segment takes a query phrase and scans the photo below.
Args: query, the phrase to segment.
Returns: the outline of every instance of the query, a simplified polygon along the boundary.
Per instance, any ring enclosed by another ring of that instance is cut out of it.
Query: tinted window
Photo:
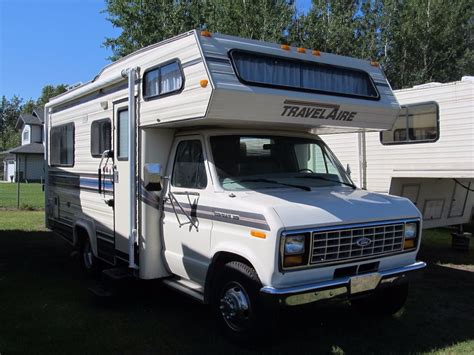
[[[439,137],[438,114],[438,105],[434,102],[403,106],[398,117],[393,126],[392,130],[381,132],[380,138],[382,144],[403,144],[425,142],[435,142]]]
[[[173,170],[172,181],[172,185],[176,187],[204,189],[207,185],[207,178],[206,174],[201,142],[198,140],[181,141],[177,148]]]
[[[143,97],[148,98],[163,95],[178,91],[182,88],[183,80],[181,71],[178,62],[175,61],[148,71],[144,75],[144,89]]]
[[[52,127],[50,137],[50,164],[53,166],[74,166],[74,126],[73,122],[68,124],[54,127]]]
[[[111,149],[111,123],[109,119],[102,119],[104,120],[99,120],[92,122],[91,129],[91,155],[94,157],[101,157],[104,151]]]
[[[377,99],[378,94],[370,77],[366,72],[352,69],[317,63],[300,61],[260,54],[237,51],[232,51],[231,56],[238,75],[241,80],[253,84],[278,87],[289,89],[298,89],[340,95],[354,96]]]
[[[128,144],[129,140],[128,133],[128,123],[129,119],[128,114],[128,110],[123,110],[118,112],[118,138],[117,151],[118,149],[117,155],[118,159],[124,160],[128,159]]]

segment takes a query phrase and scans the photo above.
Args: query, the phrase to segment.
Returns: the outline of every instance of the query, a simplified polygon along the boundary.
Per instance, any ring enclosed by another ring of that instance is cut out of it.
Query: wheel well
[[[75,245],[77,248],[81,248],[87,238],[89,238],[88,232],[87,231],[84,227],[80,226],[75,226],[75,237],[76,235],[75,241]]]
[[[214,256],[210,265],[207,272],[204,290],[204,303],[209,303],[211,302],[213,286],[219,271],[221,270],[223,266],[229,262],[234,261],[238,261],[243,263],[255,269],[249,260],[237,254],[229,252],[217,252]]]

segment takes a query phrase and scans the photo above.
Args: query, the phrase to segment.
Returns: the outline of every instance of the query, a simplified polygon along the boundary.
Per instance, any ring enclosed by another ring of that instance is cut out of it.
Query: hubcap
[[[219,306],[221,314],[228,326],[235,331],[242,331],[245,327],[249,320],[250,310],[250,302],[247,294],[242,286],[235,282],[228,285],[220,300],[220,304]]]

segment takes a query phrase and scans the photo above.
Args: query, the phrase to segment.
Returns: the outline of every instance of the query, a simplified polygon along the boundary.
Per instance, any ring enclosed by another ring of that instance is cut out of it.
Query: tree
[[[114,26],[122,29],[122,33],[116,38],[106,38],[104,46],[111,49],[113,54],[110,59],[115,60],[145,46],[149,45],[193,29],[207,29],[213,32],[218,32],[250,38],[279,42],[283,40],[292,20],[293,7],[291,2],[282,0],[158,0],[106,0],[106,10],[109,20]]]
[[[41,96],[37,99],[36,104],[37,107],[43,108],[48,101],[52,98],[61,94],[67,91],[67,85],[65,84],[59,84],[55,86],[53,85],[47,85],[42,88]]]
[[[17,96],[13,96],[10,100],[3,96],[2,97],[0,107],[0,151],[4,151],[8,149],[12,148],[19,144],[20,139],[19,134],[15,129],[15,125],[18,118],[20,114],[23,100]]]

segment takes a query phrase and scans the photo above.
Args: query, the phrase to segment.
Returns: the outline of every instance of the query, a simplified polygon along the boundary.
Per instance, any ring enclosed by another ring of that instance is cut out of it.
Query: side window
[[[179,143],[176,152],[172,176],[172,185],[176,187],[188,188],[203,189],[207,186],[207,178],[201,142],[198,140],[189,140],[187,141],[183,141]]]
[[[51,128],[50,153],[50,162],[51,166],[59,166],[72,167],[74,164],[74,126],[73,122],[68,124],[62,125]]]
[[[128,122],[129,120],[128,109],[118,111],[118,132],[117,155],[118,160],[128,160],[128,138],[129,140],[128,133]]]
[[[404,144],[424,142],[435,142],[439,137],[439,115],[437,102],[429,102],[404,106],[403,105],[400,114],[392,129],[393,130],[381,132],[380,137],[381,143],[385,145],[396,144]]]
[[[111,123],[110,119],[100,119],[92,122],[91,129],[91,144],[90,142],[91,155],[94,157],[101,157],[103,152],[111,149]]]
[[[179,91],[183,85],[183,77],[178,61],[173,61],[173,62],[160,66],[145,72],[144,77],[143,95],[145,99],[164,95]]]

